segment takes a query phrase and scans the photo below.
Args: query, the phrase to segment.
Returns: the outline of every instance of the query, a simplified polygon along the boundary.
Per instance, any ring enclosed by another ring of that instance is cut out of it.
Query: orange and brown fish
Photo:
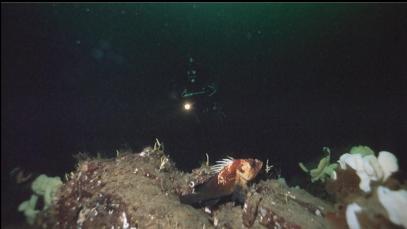
[[[213,206],[215,205],[224,198],[232,197],[233,198],[238,198],[238,201],[242,203],[242,198],[245,199],[241,192],[241,191],[247,187],[247,183],[256,177],[262,167],[263,163],[257,159],[234,159],[230,157],[228,159],[224,159],[211,167],[211,172],[215,174],[204,183],[195,187],[195,193],[180,196],[181,203],[188,204],[196,207]]]

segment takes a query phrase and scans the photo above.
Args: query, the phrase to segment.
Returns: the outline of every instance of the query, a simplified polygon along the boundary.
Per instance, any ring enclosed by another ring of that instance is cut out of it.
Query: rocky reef
[[[341,157],[336,166],[332,166],[327,155],[314,171],[325,171],[318,173],[314,172],[310,174],[314,181],[323,181],[328,192],[336,202],[331,203],[314,196],[299,187],[289,187],[283,178],[252,181],[244,191],[245,198],[241,205],[231,201],[225,201],[211,207],[195,208],[180,202],[179,196],[193,193],[196,186],[205,182],[212,176],[209,164],[209,158],[198,168],[189,173],[179,171],[172,160],[165,154],[162,145],[158,141],[154,147],[148,147],[139,152],[117,152],[117,157],[109,159],[84,157],[79,161],[76,170],[67,174],[62,184],[58,184],[58,189],[52,191],[52,198],[48,197],[48,205],[41,210],[35,208],[35,203],[30,205],[36,216],[29,219],[33,226],[41,228],[401,228],[405,225],[406,213],[401,209],[407,204],[405,187],[391,175],[398,170],[397,160],[388,153],[381,153],[379,159],[375,158],[373,151],[366,154],[357,153],[345,154]],[[362,179],[370,179],[368,191]],[[368,176],[362,175],[364,170]]]
[[[326,213],[334,210],[332,205],[318,198],[314,197],[302,189],[288,187],[284,179],[255,181],[250,186],[243,206],[230,202],[226,202],[211,209],[207,208],[196,208],[180,203],[179,196],[193,192],[193,187],[197,184],[204,182],[210,176],[208,164],[204,164],[190,173],[185,173],[178,170],[166,154],[158,147],[148,147],[138,153],[129,152],[119,153],[116,158],[111,159],[89,158],[80,160],[76,170],[67,175],[63,184],[55,194],[52,206],[38,213],[33,225],[43,228],[186,228],[325,228],[330,227],[325,218]]]

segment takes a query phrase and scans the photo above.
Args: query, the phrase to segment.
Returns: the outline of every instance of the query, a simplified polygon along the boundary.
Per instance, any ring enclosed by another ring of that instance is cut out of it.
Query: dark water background
[[[17,165],[33,173],[63,176],[65,172],[73,170],[75,161],[72,156],[79,152],[100,153],[106,156],[115,156],[115,149],[128,148],[139,150],[154,142],[156,138],[165,143],[165,149],[181,169],[188,170],[198,166],[208,153],[213,161],[228,155],[239,157],[256,157],[262,160],[269,159],[289,181],[304,175],[299,169],[298,161],[306,162],[320,157],[323,145],[331,147],[335,159],[353,145],[370,145],[375,151],[385,150],[395,153],[399,159],[401,169],[405,169],[405,160],[407,133],[407,4],[201,4],[184,3],[180,4],[1,4],[1,138],[2,222],[17,220],[13,208],[26,197],[19,194],[8,174]],[[189,85],[187,79],[188,62],[191,57],[195,60],[198,87],[214,83],[219,87],[215,96],[193,99],[197,108],[189,113],[181,109],[183,101],[179,95]],[[217,104],[217,111],[211,110],[213,104]]]

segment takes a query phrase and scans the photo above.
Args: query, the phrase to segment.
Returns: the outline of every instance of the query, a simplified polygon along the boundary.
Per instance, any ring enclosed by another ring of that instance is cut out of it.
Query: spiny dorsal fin
[[[210,170],[212,174],[214,174],[218,173],[227,166],[228,166],[234,162],[232,161],[236,160],[232,157],[228,156],[228,157],[219,161],[216,161],[215,165],[211,166]]]

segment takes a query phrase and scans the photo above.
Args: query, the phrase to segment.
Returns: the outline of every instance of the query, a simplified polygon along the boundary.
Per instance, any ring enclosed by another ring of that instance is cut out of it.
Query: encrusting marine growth
[[[326,188],[329,193],[335,196],[338,202],[336,206],[343,206],[334,213],[327,213],[327,219],[334,223],[338,228],[338,222],[343,222],[345,218],[345,224],[352,229],[359,229],[362,225],[367,228],[403,226],[407,228],[407,212],[402,210],[407,204],[407,192],[404,186],[391,176],[397,172],[399,168],[396,156],[390,152],[384,151],[379,152],[377,157],[373,150],[367,146],[355,146],[347,153],[341,155],[337,163],[329,164],[329,155],[321,159],[318,167],[310,172],[313,181],[320,179],[324,183],[325,177],[329,175],[331,179],[326,180]],[[308,170],[300,162],[300,167],[308,173]]]

